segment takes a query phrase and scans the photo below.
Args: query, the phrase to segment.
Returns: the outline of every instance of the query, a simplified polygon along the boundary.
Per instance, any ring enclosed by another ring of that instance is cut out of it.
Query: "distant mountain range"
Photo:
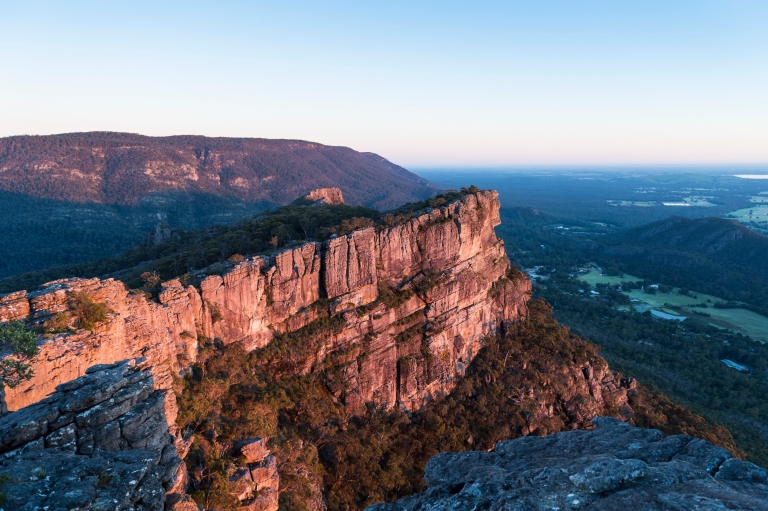
[[[121,133],[95,132],[42,136],[20,136],[0,138],[0,278],[57,265],[68,265],[115,255],[138,242],[160,222],[185,229],[200,229],[216,224],[229,224],[272,207],[287,204],[319,187],[340,187],[347,203],[384,210],[425,199],[437,192],[431,183],[373,153],[361,153],[351,149],[301,141],[190,136],[152,137]]]
[[[388,209],[407,202],[422,200],[434,192],[429,182],[373,153],[361,153],[348,148],[329,146],[306,141],[238,138],[212,138],[195,136],[150,137],[127,133],[93,132],[43,136],[17,136],[0,139],[0,190],[37,197],[80,202],[133,205],[155,193],[169,190],[218,195],[248,202],[288,203],[316,188],[335,186],[341,188],[349,203],[359,203],[379,209]]]

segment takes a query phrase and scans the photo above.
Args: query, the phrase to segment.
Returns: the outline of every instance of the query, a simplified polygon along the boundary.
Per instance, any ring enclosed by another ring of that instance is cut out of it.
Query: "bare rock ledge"
[[[0,418],[0,473],[10,477],[1,489],[5,496],[2,509],[25,511],[71,509],[132,509],[137,511],[196,510],[196,506],[185,493],[187,473],[179,453],[185,445],[175,428],[176,408],[175,396],[167,390],[156,388],[154,378],[144,360],[140,359],[89,368],[86,375],[62,385],[49,397],[35,404]]]
[[[367,511],[457,511],[461,510],[518,511],[583,509],[609,511],[645,510],[748,510],[753,511],[768,510],[768,487],[765,470],[751,463],[734,458],[727,450],[686,435],[667,436],[657,430],[640,429],[611,418],[595,418],[595,430],[565,432],[544,437],[525,437],[497,444],[494,452],[441,453],[429,459],[424,478],[429,488],[426,492],[391,503],[371,506]]]

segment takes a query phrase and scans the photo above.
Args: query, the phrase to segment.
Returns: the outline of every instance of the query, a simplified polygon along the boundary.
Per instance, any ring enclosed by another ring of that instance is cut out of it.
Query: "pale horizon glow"
[[[757,0],[725,1],[571,2],[565,0],[548,2],[277,2],[5,2],[0,20],[0,136],[88,131],[121,131],[156,136],[188,134],[220,136],[298,139],[374,152],[405,167],[550,165],[735,164],[768,164],[768,2]]]

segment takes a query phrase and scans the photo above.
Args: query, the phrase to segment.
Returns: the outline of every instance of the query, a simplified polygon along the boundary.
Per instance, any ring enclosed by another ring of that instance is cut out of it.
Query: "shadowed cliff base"
[[[213,490],[228,495],[206,468],[235,462],[217,455],[214,445],[228,445],[240,437],[267,436],[277,457],[282,480],[280,503],[286,509],[320,509],[323,501],[329,510],[360,509],[378,502],[389,501],[425,490],[424,469],[429,459],[442,451],[490,450],[498,442],[523,436],[541,436],[579,428],[591,428],[594,416],[610,415],[664,430],[668,434],[688,433],[726,447],[741,457],[728,432],[675,405],[657,406],[666,399],[609,370],[594,346],[580,340],[550,317],[551,309],[541,299],[530,303],[528,318],[512,325],[500,336],[489,337],[451,393],[413,413],[382,409],[371,402],[361,415],[351,415],[338,398],[344,376],[332,362],[312,374],[297,377],[276,374],[279,369],[264,361],[261,349],[247,355],[239,346],[208,347],[188,377],[178,385],[180,427],[198,432],[187,463],[191,473],[202,474],[191,482],[200,499]]]

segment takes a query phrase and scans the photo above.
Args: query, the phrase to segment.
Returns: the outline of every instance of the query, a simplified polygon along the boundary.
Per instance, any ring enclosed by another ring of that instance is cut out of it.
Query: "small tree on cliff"
[[[31,378],[34,374],[29,361],[38,351],[35,334],[31,332],[23,321],[13,321],[0,324],[0,350],[10,353],[0,361],[0,388],[7,386],[13,388],[23,381]]]
[[[89,330],[93,330],[98,325],[107,321],[109,313],[113,311],[104,303],[96,303],[90,296],[84,292],[80,291],[81,292],[71,293],[68,296],[73,315],[77,318],[77,327]]]

